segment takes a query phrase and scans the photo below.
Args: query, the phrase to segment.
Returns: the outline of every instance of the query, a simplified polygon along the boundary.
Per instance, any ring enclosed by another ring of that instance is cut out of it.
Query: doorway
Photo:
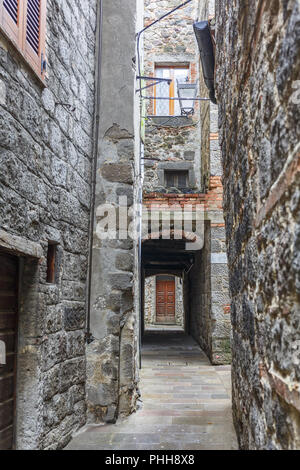
[[[18,258],[0,251],[0,340],[4,345],[5,355],[4,360],[5,364],[0,364],[0,450],[11,450],[14,446],[15,410],[16,370],[16,364],[18,329],[18,274],[19,270],[18,263]]]
[[[175,313],[175,280],[174,276],[161,275],[156,277],[156,323],[161,324],[176,324]]]

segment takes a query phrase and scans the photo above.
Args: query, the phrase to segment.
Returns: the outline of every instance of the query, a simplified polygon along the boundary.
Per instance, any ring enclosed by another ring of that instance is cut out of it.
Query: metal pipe
[[[168,12],[162,16],[158,19],[153,22],[145,27],[138,33],[136,34],[140,35],[149,28],[151,27],[162,20],[163,19],[170,15],[179,9],[183,7],[189,3],[191,3],[192,0],[188,0],[178,6],[172,10]]]
[[[171,14],[177,10],[190,3],[193,0],[188,0],[183,3],[161,17],[160,18],[144,28],[136,34],[137,40],[137,57],[138,65],[137,63],[138,71],[137,78],[139,81],[140,86],[139,87],[140,98],[142,98],[142,85],[141,68],[140,45],[140,40],[142,33],[152,26]],[[142,292],[142,288],[144,288],[141,277],[142,271],[142,240],[141,236],[142,226],[141,228],[142,223],[140,219],[140,230],[138,244],[138,264],[140,283],[140,295],[139,297],[140,317],[143,315],[142,308],[143,297]],[[139,171],[139,175],[140,181],[142,180],[141,169],[142,156],[141,145],[142,145],[140,141],[140,148]],[[140,369],[142,365],[141,358],[141,325],[144,319],[140,318],[140,333],[139,337],[140,355]],[[143,200],[142,191],[142,186],[139,189],[139,204],[142,209],[142,198]],[[142,116],[142,107],[140,103],[140,116]]]
[[[91,206],[89,232],[89,258],[88,275],[87,298],[86,334],[86,341],[89,345],[93,340],[90,329],[91,301],[91,291],[92,269],[93,241],[94,220],[95,204],[96,178],[98,155],[99,128],[100,116],[100,108],[101,102],[100,91],[102,48],[102,36],[103,14],[103,0],[99,0],[99,3],[97,15],[97,42],[98,49],[97,64],[95,94],[95,109],[94,132],[93,164],[92,177]]]
[[[141,76],[137,76],[136,79],[141,79],[150,81],[151,79],[151,81],[155,80],[159,80],[161,82],[169,82],[169,85],[172,81],[172,79],[169,79],[157,77]]]
[[[137,47],[138,67],[138,73],[140,85],[140,90],[142,87],[141,71],[140,50],[140,38],[143,33],[148,29],[159,22],[179,9],[182,8],[188,4],[192,2],[192,0],[188,0],[183,3],[177,6],[177,7],[170,11],[165,14],[158,19],[153,22],[142,29],[142,30],[137,33]],[[140,97],[141,95],[141,90],[140,92]]]
[[[210,101],[210,99],[208,98],[179,98],[173,97],[175,98],[165,97],[145,96],[142,96],[143,99],[147,99],[152,100],[150,99],[161,100],[166,100],[171,101],[169,100],[178,101]]]

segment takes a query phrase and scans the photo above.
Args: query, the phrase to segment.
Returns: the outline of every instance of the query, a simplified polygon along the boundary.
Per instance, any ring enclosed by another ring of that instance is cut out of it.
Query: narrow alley
[[[157,450],[156,454],[188,453],[196,457],[201,450],[247,450],[300,450],[300,0],[0,0],[0,451],[108,450],[107,454]]]
[[[238,449],[232,421],[230,366],[211,366],[209,360],[192,338],[180,332],[170,331],[166,328],[164,333],[152,333],[145,336],[143,344],[141,379],[141,396],[140,409],[128,418],[115,424],[99,425],[88,425],[77,434],[67,449],[72,450],[230,450]]]

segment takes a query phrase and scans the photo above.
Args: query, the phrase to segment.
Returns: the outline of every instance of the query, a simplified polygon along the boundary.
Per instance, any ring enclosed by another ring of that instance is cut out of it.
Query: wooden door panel
[[[0,377],[0,402],[3,402],[9,399],[13,396],[14,388],[14,378],[12,373],[8,376],[3,378]],[[1,370],[2,372],[2,367]]]
[[[13,436],[13,425],[12,425],[1,431],[0,432],[0,450],[9,450],[12,448]]]
[[[13,424],[13,400],[9,400],[4,403],[5,404],[0,405],[0,422],[3,429]]]
[[[4,313],[0,312],[0,331],[2,330],[15,329],[16,325],[16,316],[10,313]]]
[[[14,373],[15,363],[15,354],[13,353],[8,353],[6,356],[6,364],[4,365],[0,365],[1,374],[3,375],[6,374],[12,374]]]
[[[13,448],[14,422],[15,383],[16,371],[17,335],[18,290],[18,259],[0,251],[0,340],[5,343],[6,355],[6,364],[0,365],[0,450],[8,450]]]
[[[156,289],[156,321],[159,323],[170,323],[175,324],[175,281],[169,281],[157,280]]]
[[[7,354],[15,351],[15,341],[16,337],[15,336],[14,331],[6,332],[0,332],[0,340],[4,342],[6,346],[6,352]]]

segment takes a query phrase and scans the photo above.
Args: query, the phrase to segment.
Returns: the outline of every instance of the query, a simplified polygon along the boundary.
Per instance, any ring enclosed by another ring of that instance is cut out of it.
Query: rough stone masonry
[[[137,182],[136,176],[138,172],[135,160],[135,137],[137,124],[134,119],[135,109],[135,71],[133,65],[135,54],[135,37],[138,15],[136,0],[127,1],[119,0],[112,1],[106,0],[103,4],[102,36],[100,86],[99,137],[98,142],[93,243],[91,289],[91,341],[87,347],[87,405],[89,422],[114,422],[120,415],[127,415],[135,410],[138,392],[138,329],[136,301],[138,294],[136,260],[136,241],[128,236],[111,239],[100,239],[97,226],[106,214],[103,208],[108,203],[112,208],[127,210],[126,202],[120,202],[120,197],[127,197],[128,206],[132,208],[136,196]],[[128,211],[128,223],[133,223],[134,215]],[[140,113],[136,112],[137,120]],[[115,228],[119,231],[119,225]]]
[[[23,449],[53,449],[65,447],[75,431],[86,422],[85,382],[85,340],[84,335],[90,201],[93,130],[96,13],[97,1],[77,0],[47,0],[46,48],[48,65],[45,87],[40,83],[13,46],[0,32],[0,126],[1,130],[0,151],[0,216],[1,234],[0,247],[8,248],[8,242],[18,246],[22,273],[20,280],[19,344],[18,356],[16,447]],[[46,283],[48,241],[57,244],[56,283]]]
[[[224,201],[232,303],[233,349],[233,403],[234,419],[240,446],[244,449],[295,449],[300,448],[300,258],[300,161],[299,157],[300,117],[299,93],[300,49],[300,8],[298,0],[274,1],[216,0],[217,35],[216,78],[218,92],[220,127],[224,174]]]
[[[222,172],[220,151],[218,143],[217,107],[206,101],[196,102],[193,116],[181,117],[179,109],[176,116],[160,116],[155,114],[157,103],[151,99],[148,109],[148,118],[146,122],[144,164],[145,168],[143,204],[145,208],[161,206],[171,210],[174,203],[183,208],[197,202],[204,207],[206,222],[205,248],[197,255],[195,265],[190,272],[189,282],[187,330],[195,338],[214,364],[230,363],[230,316],[228,286],[228,274],[225,241],[225,231],[222,207],[222,189],[221,178]],[[201,70],[198,50],[193,30],[193,23],[196,18],[206,18],[214,12],[213,2],[195,0],[145,31],[144,48],[145,75],[156,76],[160,67],[188,67],[190,83],[199,83],[197,96],[208,97]],[[174,0],[145,0],[145,27],[180,4]],[[166,172],[175,170],[188,172],[188,183],[186,188],[168,187],[165,180]],[[154,293],[146,289],[146,304],[153,302]],[[149,95],[158,93],[150,88]]]

